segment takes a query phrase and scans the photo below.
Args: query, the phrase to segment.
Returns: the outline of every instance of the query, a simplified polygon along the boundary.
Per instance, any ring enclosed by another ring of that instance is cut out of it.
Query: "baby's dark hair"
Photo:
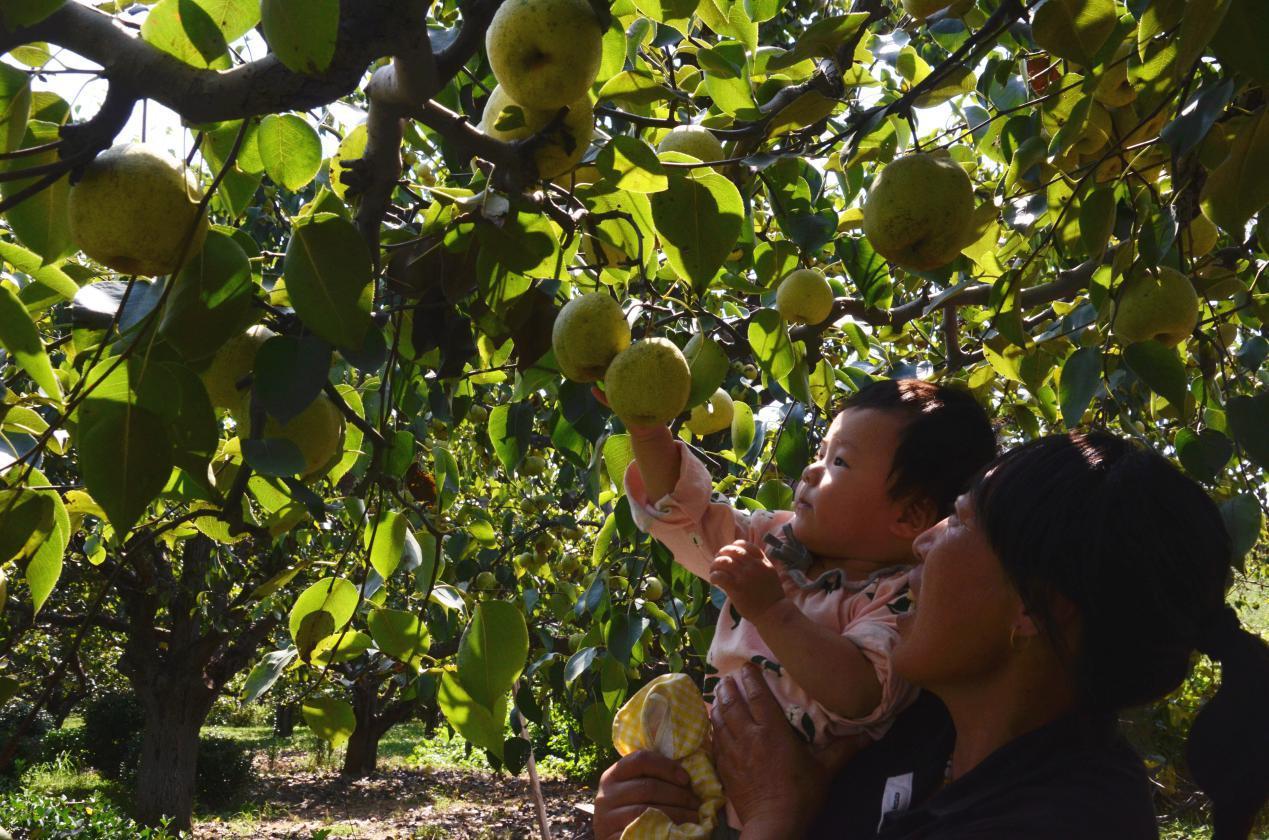
[[[1269,750],[1269,645],[1243,630],[1224,596],[1231,576],[1231,542],[1219,511],[1205,492],[1158,453],[1105,432],[1042,438],[1003,454],[976,482],[971,495],[986,537],[1027,607],[1074,674],[1083,709],[1106,713],[1160,699],[1179,686],[1189,672],[1196,649],[1222,662],[1222,687],[1195,720],[1187,743],[1190,771],[1214,803],[1215,840],[1247,837],[1258,812],[1269,797],[1269,774],[1262,763]],[[1078,640],[1070,650],[1061,643],[1054,605],[1061,598],[1074,605],[1079,617]]]
[[[936,503],[940,517],[950,514],[957,496],[964,491],[972,478],[994,457],[996,450],[995,436],[988,416],[968,391],[913,379],[874,381],[843,400],[838,409],[872,409],[896,414],[907,419],[893,458],[889,491],[892,498],[928,498]]]

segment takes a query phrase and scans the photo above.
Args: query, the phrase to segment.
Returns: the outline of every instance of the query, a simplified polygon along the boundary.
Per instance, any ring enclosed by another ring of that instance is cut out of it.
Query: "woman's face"
[[[1000,670],[1010,657],[1010,634],[1023,610],[1021,599],[1007,577],[978,523],[969,494],[957,499],[954,513],[917,537],[912,548],[920,563],[912,574],[913,610],[899,618],[900,641],[893,652],[893,664],[899,674],[912,683],[936,691],[964,684],[980,685]]]

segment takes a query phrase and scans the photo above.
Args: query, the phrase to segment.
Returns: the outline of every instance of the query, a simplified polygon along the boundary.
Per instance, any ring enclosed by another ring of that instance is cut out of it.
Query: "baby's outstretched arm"
[[[874,667],[855,644],[832,629],[812,621],[785,594],[780,574],[758,546],[743,540],[721,548],[710,569],[710,581],[724,590],[742,617],[751,622],[791,678],[828,711],[845,718],[865,718],[882,700],[882,688]]]

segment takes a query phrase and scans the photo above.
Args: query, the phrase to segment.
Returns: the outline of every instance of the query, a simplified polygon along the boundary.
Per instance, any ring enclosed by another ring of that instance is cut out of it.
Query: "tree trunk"
[[[148,697],[143,696],[145,715],[135,793],[137,820],[146,825],[158,827],[164,817],[172,818],[170,828],[190,831],[196,778],[199,731],[210,706],[205,697],[189,696],[207,692],[157,691],[149,686]]]
[[[363,678],[356,681],[351,688],[356,727],[349,739],[341,772],[345,777],[357,779],[371,775],[376,770],[378,745],[382,735],[386,730],[375,717],[378,707],[378,687],[374,682]]]
[[[292,737],[296,723],[296,704],[292,703],[275,704],[273,726],[276,737],[287,738]]]

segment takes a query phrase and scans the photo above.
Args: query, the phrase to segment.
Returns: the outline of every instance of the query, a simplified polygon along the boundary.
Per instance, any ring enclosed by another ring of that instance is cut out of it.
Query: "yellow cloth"
[[[613,725],[613,743],[622,756],[641,750],[652,750],[679,762],[690,775],[694,792],[701,801],[698,823],[676,825],[658,809],[648,809],[624,830],[621,840],[701,840],[710,837],[717,823],[719,810],[724,803],[723,790],[709,754],[711,725],[703,698],[692,680],[684,674],[667,674],[656,678],[641,689],[617,712]]]

